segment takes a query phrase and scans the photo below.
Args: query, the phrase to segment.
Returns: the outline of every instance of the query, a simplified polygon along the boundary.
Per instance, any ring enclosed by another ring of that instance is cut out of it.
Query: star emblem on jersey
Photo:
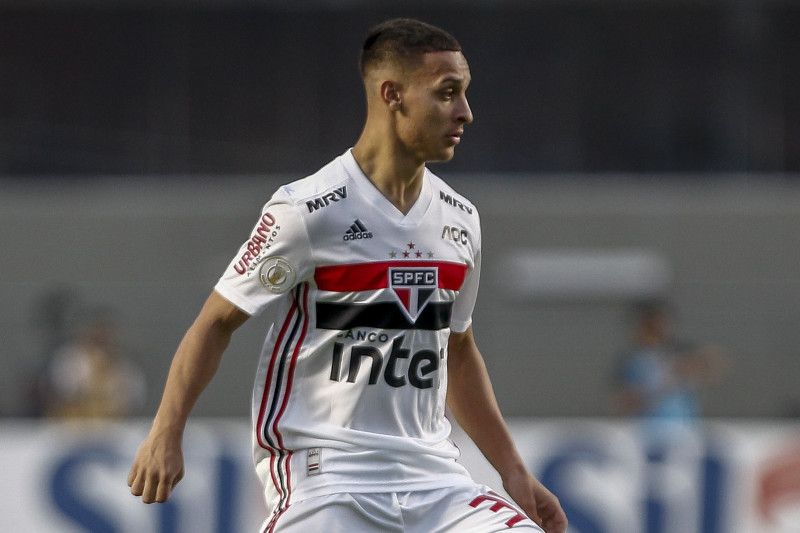
[[[389,281],[389,286],[399,301],[405,314],[414,323],[438,287],[438,267],[414,267],[389,267],[388,271]]]
[[[402,259],[419,259],[425,256],[429,259],[433,259],[435,255],[433,251],[429,251],[425,253],[416,248],[416,244],[414,242],[410,242],[405,245],[404,249],[400,252],[393,250],[391,250],[388,254],[391,259],[397,259],[398,257]]]

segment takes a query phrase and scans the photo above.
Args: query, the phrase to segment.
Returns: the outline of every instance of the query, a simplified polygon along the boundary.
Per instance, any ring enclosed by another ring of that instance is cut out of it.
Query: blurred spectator
[[[44,352],[49,354],[68,341],[75,327],[75,322],[83,305],[82,299],[76,289],[67,287],[58,287],[47,290],[36,304],[32,319],[34,327],[37,331],[38,338],[42,341]]]
[[[78,326],[74,340],[66,343],[55,351],[40,379],[45,416],[63,418],[113,418],[136,414],[145,399],[145,382],[143,372],[123,356],[119,341],[118,323],[112,313],[104,309],[96,309],[88,314]]]
[[[654,300],[639,303],[633,307],[633,334],[632,345],[624,351],[616,378],[615,405],[618,414],[634,417],[642,422],[646,438],[653,444],[665,445],[678,440],[695,429],[700,413],[698,393],[700,388],[717,380],[722,376],[724,356],[719,349],[709,346],[702,346],[675,339],[673,331],[673,311],[665,301]]]
[[[72,287],[59,286],[48,288],[35,303],[31,318],[32,338],[37,341],[37,353],[24,371],[26,383],[26,401],[20,415],[38,417],[44,416],[50,401],[49,397],[51,393],[47,380],[43,379],[48,365],[55,352],[70,341],[74,335],[76,323],[84,305],[78,290]]]

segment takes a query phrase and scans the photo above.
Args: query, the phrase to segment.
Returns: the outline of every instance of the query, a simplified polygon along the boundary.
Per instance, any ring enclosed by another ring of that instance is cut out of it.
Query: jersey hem
[[[351,481],[331,480],[323,484],[312,487],[308,486],[297,487],[292,493],[291,499],[295,502],[316,497],[340,493],[388,493],[430,490],[449,487],[474,485],[475,481],[468,475],[455,473],[438,476],[434,479],[423,480],[395,481],[382,483],[370,482],[360,483]]]

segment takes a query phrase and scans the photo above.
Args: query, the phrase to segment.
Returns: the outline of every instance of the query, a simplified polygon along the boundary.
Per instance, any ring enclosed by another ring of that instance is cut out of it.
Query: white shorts
[[[398,493],[340,493],[310,498],[293,503],[267,520],[261,530],[262,533],[482,533],[543,533],[541,529],[515,505],[492,491],[486,486],[476,484],[421,491]]]

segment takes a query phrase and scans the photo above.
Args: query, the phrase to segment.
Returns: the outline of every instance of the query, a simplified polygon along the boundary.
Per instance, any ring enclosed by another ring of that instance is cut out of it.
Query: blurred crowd
[[[725,374],[726,358],[721,348],[683,339],[676,333],[674,318],[675,311],[669,303],[663,300],[649,300],[635,304],[631,311],[631,338],[628,345],[619,356],[614,383],[614,409],[617,414],[640,421],[646,442],[655,448],[678,444],[697,430],[702,413],[701,394],[703,388],[720,381]]]
[[[43,350],[40,366],[33,370],[29,379],[29,416],[65,419],[112,419],[140,414],[146,398],[146,382],[144,373],[124,351],[121,341],[120,320],[117,312],[110,308],[85,304],[71,291],[56,291],[48,294],[42,299],[34,319]]]

